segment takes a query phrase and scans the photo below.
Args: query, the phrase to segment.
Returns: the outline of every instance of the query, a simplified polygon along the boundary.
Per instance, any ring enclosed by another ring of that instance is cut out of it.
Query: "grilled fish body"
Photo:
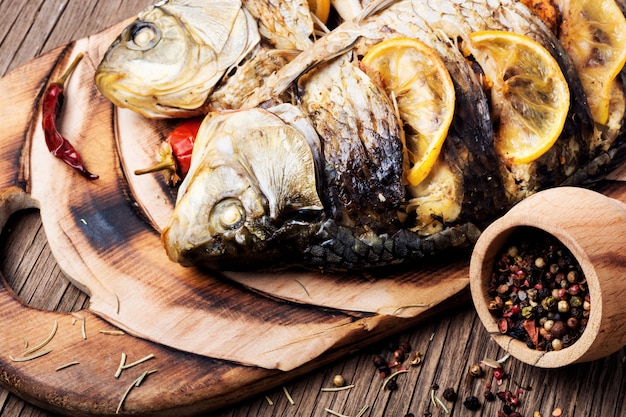
[[[170,258],[185,265],[201,264],[220,269],[240,269],[245,258],[248,265],[290,263],[328,269],[367,268],[420,259],[451,248],[468,246],[478,237],[481,228],[523,198],[543,188],[581,179],[577,175],[589,164],[598,164],[593,124],[575,68],[550,29],[523,5],[511,0],[466,2],[413,0],[396,1],[384,0],[370,4],[357,19],[345,23],[311,46],[270,77],[243,105],[263,108],[211,114],[201,129],[190,172],[181,187],[173,218],[162,234]],[[512,166],[497,158],[493,144],[494,135],[487,98],[476,76],[454,43],[469,33],[489,28],[527,34],[546,47],[559,63],[569,85],[572,99],[570,114],[557,143],[540,158],[528,164]],[[404,157],[401,125],[390,100],[359,67],[356,58],[377,42],[398,35],[420,39],[438,51],[454,81],[457,98],[454,120],[440,157],[430,177],[417,187],[407,187],[403,179]],[[204,147],[221,150],[218,156],[200,149]],[[217,173],[226,168],[237,171],[230,176]],[[299,148],[301,163],[293,158],[294,147]],[[284,135],[284,130],[294,129],[300,134]],[[253,156],[243,148],[253,147]]]
[[[210,112],[198,133],[190,171],[180,187],[175,211],[162,236],[169,258],[184,265],[203,265],[220,269],[292,264],[336,270],[376,267],[422,259],[449,249],[471,246],[485,226],[518,201],[543,188],[566,184],[577,184],[605,171],[622,146],[621,121],[603,130],[594,124],[580,80],[571,59],[545,23],[515,0],[380,0],[367,3],[361,13],[275,67],[265,81],[244,93],[221,78],[222,88],[212,92],[243,109]],[[557,61],[567,81],[571,99],[568,118],[555,145],[533,163],[515,164],[500,159],[494,149],[494,129],[488,99],[477,74],[457,48],[473,31],[497,29],[528,35],[545,47]],[[404,173],[407,164],[402,125],[390,97],[359,67],[359,57],[379,41],[399,36],[418,38],[438,52],[454,82],[456,99],[455,116],[438,160],[429,176],[417,186],[407,186]],[[623,121],[624,106],[616,106],[614,120]],[[619,82],[619,101],[624,101],[624,86]],[[291,37],[278,35],[277,44]]]

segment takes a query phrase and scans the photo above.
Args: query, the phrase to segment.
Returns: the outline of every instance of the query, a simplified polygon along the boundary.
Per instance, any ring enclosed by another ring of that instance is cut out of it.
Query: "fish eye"
[[[243,223],[245,219],[245,211],[240,201],[234,198],[227,198],[215,204],[209,216],[210,223],[213,229],[222,232],[238,229]]]
[[[146,51],[155,47],[161,39],[161,33],[157,26],[154,23],[141,21],[136,21],[128,27],[126,36],[127,42],[127,46],[131,49],[142,51]]]

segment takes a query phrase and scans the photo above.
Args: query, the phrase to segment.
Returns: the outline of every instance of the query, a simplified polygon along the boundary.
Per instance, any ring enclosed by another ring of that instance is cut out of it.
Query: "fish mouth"
[[[108,99],[114,103],[118,102],[113,92],[121,90],[120,85],[119,86],[120,81],[126,78],[123,74],[118,71],[107,70],[105,67],[100,67],[96,73],[94,77],[95,83],[99,91]]]

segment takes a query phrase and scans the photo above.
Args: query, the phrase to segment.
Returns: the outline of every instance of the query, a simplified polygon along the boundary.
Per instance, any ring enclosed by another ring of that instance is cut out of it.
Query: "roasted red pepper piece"
[[[139,175],[159,171],[166,171],[167,181],[172,184],[175,184],[183,178],[189,171],[194,142],[200,126],[202,122],[202,118],[194,118],[186,120],[176,127],[167,137],[160,147],[158,154],[158,163],[152,167],[135,171],[135,174]]]
[[[56,119],[62,110],[64,98],[65,83],[80,61],[83,55],[79,54],[61,77],[60,79],[50,84],[47,88],[43,96],[42,109],[42,126],[48,150],[57,158],[76,170],[85,177],[91,180],[97,179],[99,176],[91,173],[84,167],[81,156],[72,145],[58,130],[56,123]]]

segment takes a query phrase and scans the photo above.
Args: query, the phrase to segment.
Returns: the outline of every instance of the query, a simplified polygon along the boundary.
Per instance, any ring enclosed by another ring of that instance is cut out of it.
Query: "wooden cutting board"
[[[113,107],[95,88],[92,76],[106,48],[128,22],[123,22],[109,30],[55,50],[10,73],[0,81],[5,97],[0,112],[3,129],[0,139],[0,225],[4,225],[11,214],[30,207],[39,209],[51,250],[65,274],[91,298],[88,310],[67,314],[36,310],[21,303],[3,281],[0,287],[0,316],[6,324],[0,330],[0,383],[33,404],[65,414],[90,415],[174,413],[181,416],[219,408],[271,388],[427,318],[441,309],[441,302],[459,295],[468,285],[467,259],[431,264],[428,268],[390,271],[376,274],[341,275],[296,271],[222,275],[180,266],[169,261],[160,243],[159,230],[171,212],[174,195],[158,176],[133,176],[134,169],[152,164],[157,145],[172,126],[170,122],[155,122]],[[86,55],[70,80],[60,129],[81,153],[88,168],[101,178],[88,182],[48,153],[41,130],[40,101],[48,81],[56,80],[79,51]],[[27,361],[14,361],[51,336],[50,342],[33,353],[51,350],[46,355]],[[146,361],[116,374],[123,354],[127,364],[149,356]],[[124,397],[126,390],[147,370],[150,374]],[[110,330],[122,330],[125,335],[111,334]],[[79,363],[59,370],[61,365]]]

